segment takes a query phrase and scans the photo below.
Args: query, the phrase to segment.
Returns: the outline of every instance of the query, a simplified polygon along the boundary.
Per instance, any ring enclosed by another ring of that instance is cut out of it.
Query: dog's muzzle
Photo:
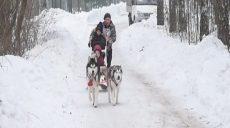
[[[95,74],[95,72],[93,70],[92,73],[93,77]]]
[[[120,80],[122,78],[119,76],[118,75],[117,80]]]

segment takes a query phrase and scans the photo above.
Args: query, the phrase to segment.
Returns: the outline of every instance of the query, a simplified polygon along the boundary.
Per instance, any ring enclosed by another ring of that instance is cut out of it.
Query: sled
[[[107,74],[108,70],[107,72],[107,67],[105,66],[100,66],[100,81],[99,82],[100,90],[107,90],[108,80],[108,76],[107,78],[108,75]]]
[[[99,84],[102,90],[107,90],[108,82],[108,68],[105,66],[100,66],[100,80]],[[108,42],[106,42],[105,50],[102,50],[103,53],[105,53],[105,58],[107,63],[107,54],[108,44],[107,46]],[[111,33],[110,30],[106,29],[108,30],[105,30],[105,35],[108,37],[110,37]]]

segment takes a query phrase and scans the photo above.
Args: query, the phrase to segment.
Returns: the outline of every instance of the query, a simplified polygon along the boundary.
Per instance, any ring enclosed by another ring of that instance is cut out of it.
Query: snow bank
[[[71,104],[75,101],[70,97],[74,97],[69,88],[69,82],[76,81],[73,74],[76,74],[76,70],[78,59],[81,63],[79,51],[80,53],[79,46],[78,46],[81,36],[85,35],[84,30],[88,32],[87,28],[87,24],[82,24],[82,20],[86,23],[86,18],[82,19],[77,15],[70,14],[60,9],[52,9],[43,11],[35,20],[39,20],[39,38],[41,42],[33,49],[25,54],[26,59],[24,58],[13,56],[0,56],[0,62],[1,66],[0,71],[0,128],[24,128],[28,127],[33,128],[39,128],[44,127],[48,128],[55,127],[72,127],[76,126],[73,120],[69,118],[72,114],[71,112],[74,106],[69,104]],[[59,122],[58,125],[53,125]]]
[[[49,40],[56,38],[61,35],[59,34],[58,33],[58,28],[56,23],[58,20],[59,19],[68,16],[72,15],[63,10],[59,9],[54,9],[52,8],[48,10],[43,10],[40,15],[35,17],[34,20],[35,24],[36,22],[36,27],[38,30],[38,34],[37,32],[38,37],[38,41],[40,45],[41,44],[48,41]]]
[[[158,87],[168,91],[170,95],[179,99],[184,106],[188,106],[189,110],[197,112],[204,116],[200,117],[205,120],[211,120],[210,127],[221,127],[225,128],[230,127],[230,105],[228,102],[230,99],[229,89],[230,81],[229,77],[230,75],[230,56],[223,44],[216,38],[212,36],[208,36],[198,45],[189,45],[186,43],[182,43],[178,40],[173,39],[169,37],[163,32],[153,28],[155,27],[154,22],[155,17],[152,16],[150,20],[135,24],[122,32],[121,36],[117,42],[121,48],[121,55],[124,55],[124,61],[129,62],[122,65],[129,69],[135,69],[145,76]]]
[[[87,92],[85,89],[86,82],[85,77],[85,66],[90,50],[87,46],[89,34],[96,25],[88,26],[88,14],[93,15],[93,13],[97,14],[100,9],[95,10],[89,13],[84,12],[79,14],[71,14],[59,9],[52,9],[48,10],[45,10],[33,20],[37,21],[39,44],[26,53],[24,58],[13,56],[1,56],[0,59],[0,128],[51,128],[53,127],[58,128],[68,127],[69,128],[76,128],[76,126],[81,126],[81,120],[85,120],[81,116],[83,107],[87,107],[86,111],[91,110],[88,101]],[[118,11],[124,4],[112,5],[112,10],[117,8],[117,11],[113,13],[114,18],[118,16]],[[109,7],[101,9],[107,13],[111,10],[106,11]],[[86,106],[81,106],[83,102],[87,104]]]
[[[32,128],[51,127],[66,127],[66,124],[70,124],[69,127],[75,127],[69,122],[74,122],[69,117],[73,108],[72,101],[71,97],[75,97],[70,93],[69,86],[69,82],[73,81],[74,79],[73,75],[76,71],[76,61],[74,57],[77,47],[74,43],[62,40],[52,40],[43,44],[42,46],[38,45],[30,52],[28,60],[24,59],[20,57],[12,56],[8,56],[0,57],[2,67],[0,70],[0,100],[2,101],[0,105],[0,127],[5,128],[23,128],[28,127]],[[67,46],[63,45],[62,41],[69,45]],[[60,126],[55,126],[56,122],[60,122],[57,124]]]

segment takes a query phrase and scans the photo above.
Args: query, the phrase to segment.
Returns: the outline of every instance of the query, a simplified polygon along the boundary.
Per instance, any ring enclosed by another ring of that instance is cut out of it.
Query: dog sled
[[[100,88],[100,90],[105,90],[107,89],[108,81],[108,69],[105,63],[106,61],[107,63],[107,55],[108,43],[105,37],[110,37],[111,34],[110,29],[104,29],[103,34],[104,32],[104,35],[100,35],[100,31],[102,34],[102,28],[103,30],[102,22],[101,24],[99,23],[96,28],[95,30],[96,34],[94,39],[94,37],[90,38],[93,39],[91,40],[94,43],[92,44],[91,45],[93,53],[91,54],[95,54],[97,59],[97,62],[99,66],[99,77],[98,84]]]
[[[105,51],[102,50],[101,49],[100,54],[102,57],[103,58],[99,58],[96,54],[95,51],[92,52],[90,57],[89,58],[87,66],[87,76],[90,81],[88,82],[88,86],[93,86],[93,80],[95,80],[99,83],[97,83],[99,86],[99,90],[104,91],[108,90],[107,89],[108,83],[108,69],[106,65],[104,64],[104,60],[106,55]],[[100,59],[103,59],[103,64],[100,63]]]
[[[90,42],[87,46],[92,47],[91,57],[90,55],[86,68],[86,74],[89,81],[88,82],[88,87],[87,87],[89,94],[89,99],[92,103],[94,107],[97,107],[99,90],[100,91],[107,91],[108,95],[109,103],[111,103],[115,106],[118,102],[118,96],[119,92],[120,84],[122,80],[122,71],[121,66],[117,65],[110,66],[110,55],[108,56],[109,60],[107,62],[107,51],[111,46],[111,42],[109,42],[110,33],[110,29],[106,29],[103,31],[104,35],[101,35],[100,26],[98,27],[97,25],[96,32],[94,35],[96,37],[90,38]]]

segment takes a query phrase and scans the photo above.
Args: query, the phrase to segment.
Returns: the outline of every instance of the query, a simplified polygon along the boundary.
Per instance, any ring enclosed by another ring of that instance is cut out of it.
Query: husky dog
[[[97,107],[98,99],[98,95],[99,89],[98,89],[100,77],[99,75],[100,71],[99,65],[97,61],[96,55],[94,54],[93,54],[88,58],[88,62],[86,68],[86,72],[88,80],[89,81],[88,84],[89,98],[95,108]]]
[[[113,102],[111,103],[114,105],[116,105],[118,102],[118,98],[120,85],[122,81],[122,77],[123,71],[122,73],[122,68],[123,67],[119,66],[115,65],[117,66],[113,66],[109,68],[108,77],[108,93],[109,103]]]

